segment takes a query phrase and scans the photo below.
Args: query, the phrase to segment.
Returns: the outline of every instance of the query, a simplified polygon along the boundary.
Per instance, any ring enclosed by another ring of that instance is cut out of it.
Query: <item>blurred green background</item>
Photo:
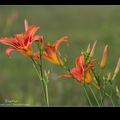
[[[22,33],[24,29],[24,21],[25,17],[31,25],[32,24],[40,26],[39,34],[47,36],[47,41],[51,43],[63,36],[68,35],[70,39],[70,46],[66,48],[65,44],[61,45],[61,51],[63,55],[68,55],[68,61],[71,68],[74,66],[74,58],[79,55],[82,49],[86,49],[88,44],[91,43],[91,44],[96,40],[98,40],[98,44],[95,53],[95,58],[101,60],[103,49],[106,43],[110,46],[109,55],[109,60],[106,67],[105,71],[111,71],[115,68],[117,61],[120,56],[120,6],[105,6],[107,5],[102,6],[96,5],[92,6],[84,5],[40,5],[32,5],[26,6],[14,5],[12,6],[0,6],[0,37],[8,37],[12,36],[17,33]],[[4,104],[8,100],[16,100],[20,104],[25,104],[31,106],[40,106],[41,104],[40,99],[41,101],[41,90],[39,81],[35,72],[32,65],[30,60],[17,53],[13,52],[12,54],[12,58],[8,58],[5,53],[6,46],[0,44],[0,105]],[[58,76],[65,73],[60,67],[52,64],[46,61],[45,61],[44,65],[47,66],[46,68],[51,70],[51,73],[49,85],[49,90],[50,102],[51,106],[87,106],[88,104],[85,95],[84,91],[79,83],[72,79],[57,79],[57,75]],[[120,87],[119,82],[120,84],[120,76],[119,74],[114,82]],[[109,100],[104,103],[107,107],[111,104]]]

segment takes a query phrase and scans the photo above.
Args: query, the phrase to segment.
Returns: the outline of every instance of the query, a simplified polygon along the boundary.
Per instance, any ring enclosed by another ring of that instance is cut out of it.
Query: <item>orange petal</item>
[[[87,71],[86,76],[85,82],[89,84],[90,83],[92,83],[93,79],[92,80],[92,76],[90,72],[88,72]]]
[[[6,55],[9,56],[10,56],[11,52],[16,50],[13,48],[7,48],[6,51]]]
[[[45,51],[43,56],[44,58],[45,59],[55,64],[59,65],[63,65],[63,63],[58,54],[58,51],[56,51],[55,47],[54,47],[50,45],[46,45],[45,47]]]
[[[14,47],[15,47],[14,43],[16,40],[17,39],[10,37],[11,38],[4,37],[6,38],[1,38],[0,41],[0,43]]]
[[[36,26],[30,26],[26,32],[25,34],[24,41],[24,45],[27,46],[33,42],[35,40],[33,39],[35,32],[40,28]]]
[[[28,36],[34,36],[35,32],[40,28],[37,26],[33,25],[31,26],[27,29],[26,34]]]
[[[71,74],[64,74],[66,75],[62,75],[57,78],[73,78],[73,75]]]
[[[33,37],[33,41],[39,40],[42,41],[43,40],[42,36],[36,35]]]
[[[63,65],[62,60],[61,62],[60,58],[57,57],[59,56],[55,55],[57,54],[53,52],[53,53],[48,54],[45,52],[44,51],[43,58],[54,64],[59,65]]]
[[[82,54],[78,57],[77,57],[75,61],[76,67],[83,69],[84,69],[84,54]]]
[[[50,56],[54,53],[56,53],[56,51],[54,47],[50,45],[45,45],[45,50],[47,55]]]
[[[24,34],[15,34],[16,39],[19,40],[23,40],[24,38]]]
[[[60,39],[53,43],[53,47],[54,46],[57,51],[59,47],[62,42],[68,42],[67,38],[68,40],[68,36],[65,36],[61,38]]]
[[[71,71],[71,72],[75,79],[81,82],[82,80],[82,79],[84,72],[82,69],[77,68],[73,68]]]

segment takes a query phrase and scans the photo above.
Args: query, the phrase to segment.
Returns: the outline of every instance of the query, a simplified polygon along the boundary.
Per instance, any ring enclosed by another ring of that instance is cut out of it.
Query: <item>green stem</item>
[[[118,106],[120,106],[120,97],[118,95]]]
[[[112,105],[114,106],[112,107],[115,107],[112,97],[110,97]]]
[[[37,74],[39,78],[40,82],[42,82],[42,86],[44,95],[44,99],[46,103],[47,106],[49,106],[48,92],[47,84],[43,77],[43,74],[41,66],[39,71],[38,67],[37,69],[37,65],[38,65],[34,59],[32,57],[33,65]],[[40,66],[40,65],[39,64],[39,66]],[[40,74],[39,75],[39,73],[40,73]]]
[[[83,87],[87,98],[90,105],[91,107],[92,105],[92,103],[89,97],[88,93],[86,89],[86,88],[85,84]]]
[[[106,88],[106,81],[104,81],[104,87],[101,87],[100,92],[102,93],[103,92],[102,96],[101,103],[103,106],[105,95],[106,90],[105,92]]]
[[[100,76],[102,71],[100,69],[99,75],[96,75],[95,71],[93,70],[91,70],[95,78],[98,83],[100,89],[101,101],[101,105],[103,105],[105,94],[105,90],[104,89],[106,88],[103,88],[100,82]]]
[[[37,74],[39,78],[40,80],[41,78],[41,77],[39,73],[39,71],[37,67],[36,62],[35,63],[34,59],[32,59],[33,64],[33,68],[34,67]]]
[[[102,96],[101,99],[101,105],[103,105],[105,96],[105,90],[103,90],[103,96],[101,91],[100,91]]]
[[[95,79],[97,82],[99,86],[100,88],[101,86],[100,85],[100,81],[98,75],[97,76],[95,72],[92,68],[91,71],[93,74],[95,78]]]
[[[112,95],[113,97],[113,92],[111,88],[111,97],[110,95],[111,102],[114,108],[115,105],[113,99]]]
[[[33,66],[38,76],[40,81],[41,81],[41,77],[39,73],[39,68],[38,70],[37,65],[34,59],[32,57],[31,59],[33,63]],[[43,87],[42,86],[42,88],[43,88]],[[44,90],[43,89],[43,91],[44,91]],[[45,98],[44,97],[44,99],[45,99]]]
[[[101,99],[101,105],[105,104],[104,103],[105,91],[106,87],[106,83],[107,82],[103,81],[103,85],[101,85],[102,84],[102,80],[101,83],[99,83],[100,85],[100,89]],[[98,77],[98,81],[100,81],[100,77],[103,71],[103,69],[100,69]]]
[[[41,80],[42,82],[43,87],[44,91],[45,102],[48,107],[49,105],[49,100],[48,97],[49,99],[48,92],[48,87],[46,82],[44,81],[46,80]]]
[[[114,108],[115,105],[113,101],[112,96],[111,96],[107,93],[104,94],[109,97]]]
[[[85,92],[88,100],[91,106],[92,104],[87,91],[86,89],[86,85],[85,81],[86,77],[86,64],[87,60],[86,62],[86,56],[84,55],[85,66],[84,67],[84,84],[83,82]]]
[[[94,92],[90,86],[88,86],[91,92],[92,93],[95,100],[98,106],[100,107],[100,104]]]
[[[42,80],[42,83],[44,90],[45,101],[47,106],[49,106],[49,102],[48,89],[48,84],[47,86],[48,82],[46,81],[45,80],[43,75],[43,71],[42,60],[42,46],[41,45],[37,46],[41,48],[39,48],[40,56],[40,65],[39,63],[41,77],[42,78],[41,82]]]

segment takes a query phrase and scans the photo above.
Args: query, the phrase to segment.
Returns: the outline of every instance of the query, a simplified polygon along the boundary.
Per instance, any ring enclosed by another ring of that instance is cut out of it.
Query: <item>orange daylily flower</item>
[[[45,50],[43,54],[43,58],[54,64],[61,65],[63,65],[63,63],[61,59],[60,60],[60,56],[59,47],[62,42],[68,42],[67,38],[68,40],[68,36],[65,36],[61,38],[55,42],[51,45],[47,44],[44,44],[44,48]]]
[[[92,83],[93,79],[92,80],[92,75],[90,71],[90,70],[94,68],[94,62],[92,59],[91,61],[88,65],[87,63],[85,67],[84,59],[84,55],[82,52],[81,55],[78,57],[77,57],[75,61],[76,67],[72,68],[72,69],[69,74],[63,75],[59,77],[62,78],[73,78],[82,83],[84,82],[90,84],[88,83]],[[84,81],[84,72],[86,68],[86,72],[85,79]]]
[[[33,53],[32,48],[32,43],[37,40],[41,41],[42,39],[42,37],[38,35],[35,35],[36,31],[40,28],[39,27],[34,25],[28,26],[28,24],[27,20],[24,21],[25,27],[25,33],[19,34],[15,34],[15,36],[13,37],[7,38],[9,37],[2,38],[0,39],[0,43],[10,46],[11,47],[6,49],[6,53],[9,57],[11,55],[9,54],[13,51],[15,51],[19,52],[28,57],[33,57],[37,56]]]

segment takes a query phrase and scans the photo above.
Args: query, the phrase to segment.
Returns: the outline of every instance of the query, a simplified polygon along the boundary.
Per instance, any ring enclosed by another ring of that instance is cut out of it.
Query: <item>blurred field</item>
[[[110,46],[109,56],[109,60],[105,71],[109,70],[110,71],[114,69],[117,61],[120,56],[120,6],[96,6],[89,6],[85,5],[81,6],[64,6],[57,5],[55,6],[44,5],[34,6],[23,6],[0,6],[0,37],[4,37],[11,36],[16,33],[22,33],[24,29],[23,23],[25,18],[32,24],[38,25],[42,28],[38,32],[39,34],[47,36],[47,41],[51,43],[56,40],[65,35],[68,35],[70,38],[70,44],[69,48],[64,45],[61,46],[61,50],[64,55],[68,54],[69,61],[71,69],[74,65],[74,58],[79,55],[82,49],[86,49],[88,44],[92,43],[96,40],[98,40],[98,44],[97,48],[95,52],[95,57],[100,60],[102,55],[103,49],[106,43]],[[36,74],[30,61],[26,58],[14,52],[12,54],[12,60],[6,56],[4,51],[6,47],[4,45],[0,45],[0,51],[1,49],[0,58],[0,104],[4,104],[6,99],[11,100],[17,100],[21,104],[27,104],[36,106],[40,106],[41,92],[40,84]],[[52,73],[49,84],[50,100],[51,106],[84,106],[88,105],[88,104],[84,95],[84,91],[79,83],[72,79],[57,79],[55,77],[65,72],[61,68],[46,61],[44,64],[52,71]],[[116,79],[116,83],[120,88],[120,73]],[[110,104],[108,100],[108,102],[106,102],[106,106]]]

